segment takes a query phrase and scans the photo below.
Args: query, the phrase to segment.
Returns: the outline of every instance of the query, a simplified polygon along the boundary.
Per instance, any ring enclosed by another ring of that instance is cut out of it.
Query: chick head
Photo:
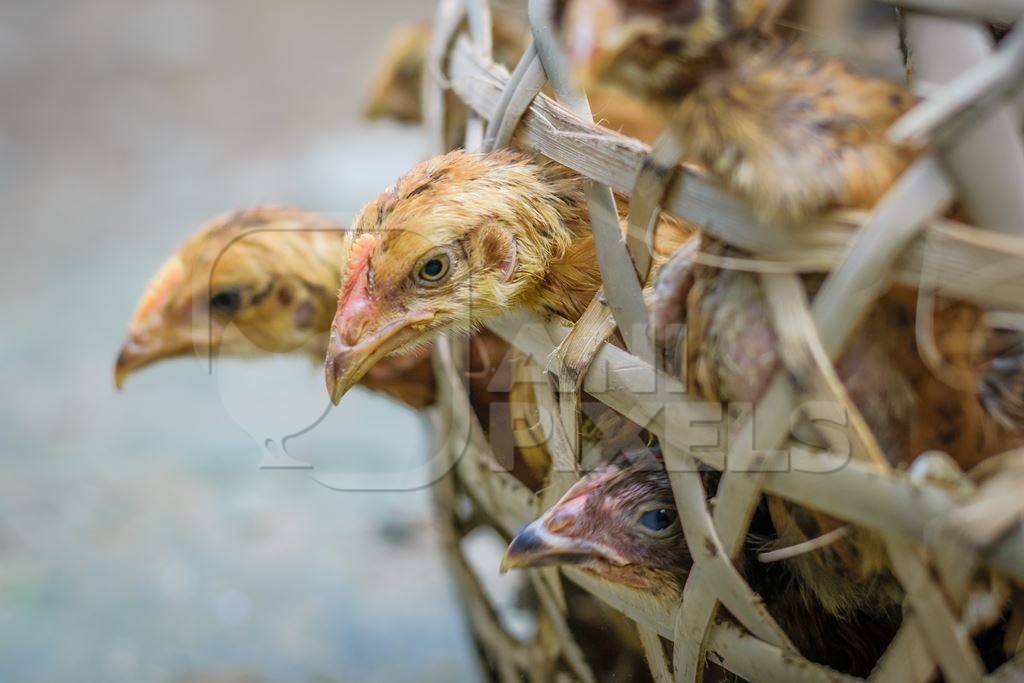
[[[423,162],[363,208],[345,241],[341,285],[326,361],[327,388],[335,403],[379,360],[390,355],[407,353],[424,345],[443,332],[467,332],[529,299],[531,290],[543,279],[548,259],[566,249],[565,239],[554,234],[565,204],[530,157],[506,150],[481,156],[457,151]]]
[[[560,565],[576,566],[608,581],[658,595],[672,595],[681,589],[692,563],[681,529],[669,480],[661,460],[646,451],[638,457],[626,457],[584,476],[554,506],[516,535],[508,548],[502,563],[502,570]]]
[[[337,281],[337,260],[342,244],[341,228],[314,215],[286,208],[260,208],[237,212],[215,220],[199,229],[162,267],[152,279],[135,312],[115,365],[115,380],[119,388],[130,374],[158,361],[189,355],[225,354],[233,357],[292,352],[301,348],[328,329],[333,311],[333,294]]]

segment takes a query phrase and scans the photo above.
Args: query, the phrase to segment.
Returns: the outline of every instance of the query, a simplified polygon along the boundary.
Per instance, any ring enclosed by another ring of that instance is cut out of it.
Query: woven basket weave
[[[643,237],[655,211],[668,212],[759,258],[758,273],[777,329],[795,352],[781,357],[808,359],[825,373],[872,300],[862,293],[881,280],[901,283],[1011,314],[1024,312],[1024,212],[1024,148],[1019,137],[1019,87],[1024,79],[1024,30],[1011,32],[994,51],[978,39],[982,21],[1012,23],[1024,14],[1024,0],[916,0],[890,3],[904,6],[915,69],[942,83],[891,129],[892,140],[919,145],[924,151],[871,213],[834,214],[799,228],[760,224],[747,207],[697,170],[679,165],[681,145],[668,135],[651,147],[594,125],[586,98],[573,87],[551,27],[552,0],[531,0],[528,13],[535,39],[512,74],[491,60],[490,13],[486,0],[440,0],[424,92],[427,127],[440,152],[444,150],[446,95],[455,94],[469,109],[465,146],[477,150],[510,144],[545,155],[592,180],[587,189],[606,292],[575,326],[519,314],[494,322],[491,329],[534,359],[541,359],[555,381],[536,390],[538,408],[553,420],[548,446],[555,469],[544,491],[536,496],[500,467],[471,411],[460,373],[461,340],[441,340],[434,354],[444,407],[436,419],[442,456],[438,458],[437,512],[475,637],[500,680],[596,680],[567,624],[563,576],[634,621],[655,681],[700,681],[707,660],[751,681],[858,681],[801,658],[731,563],[745,538],[752,510],[763,494],[771,494],[880,534],[894,574],[906,590],[907,617],[870,681],[929,681],[941,672],[946,681],[1024,680],[1024,655],[987,674],[943,582],[981,561],[1014,581],[1024,580],[1023,458],[1014,452],[988,462],[986,481],[964,497],[874,462],[792,452],[788,472],[774,472],[752,452],[691,453],[675,425],[701,417],[677,397],[685,392],[679,380],[655,370],[639,333],[648,322],[637,274],[650,268]],[[460,541],[469,531],[456,509],[467,500],[506,538],[551,505],[572,485],[579,470],[579,409],[583,390],[659,437],[669,471],[693,472],[696,457],[724,472],[713,511],[697,476],[671,476],[679,514],[689,547],[698,550],[681,602],[671,606],[570,568],[529,571],[543,623],[535,642],[522,643],[504,629],[460,549]],[[783,445],[796,398],[783,368],[756,407],[761,421],[779,432],[757,436]],[[612,189],[631,194],[630,238],[623,241],[612,207]],[[958,196],[979,224],[968,226],[942,217]],[[808,272],[829,273],[811,302],[799,276]],[[628,352],[606,342],[615,322],[623,332]],[[558,101],[539,92],[549,82]],[[721,604],[735,620],[716,617]],[[671,659],[661,639],[672,642]]]

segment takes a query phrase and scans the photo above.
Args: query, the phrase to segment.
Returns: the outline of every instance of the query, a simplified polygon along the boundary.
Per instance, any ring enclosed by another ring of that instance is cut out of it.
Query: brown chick
[[[577,567],[606,581],[651,593],[660,600],[675,602],[681,596],[692,562],[678,518],[669,479],[659,456],[654,452],[625,454],[611,464],[586,475],[566,493],[560,501],[514,537],[503,560],[502,570],[564,565]],[[853,610],[837,614],[826,609],[800,584],[800,576],[789,571],[788,562],[764,565],[755,558],[757,551],[776,544],[772,538],[750,536],[739,566],[753,588],[765,599],[767,607],[798,648],[809,659],[853,675],[867,675],[899,627],[900,611],[897,605],[879,611]],[[771,532],[762,508],[755,519],[755,529]],[[703,474],[706,483],[714,486],[714,473]]]
[[[764,218],[797,221],[832,208],[870,208],[911,161],[913,153],[885,141],[885,132],[916,100],[902,85],[855,72],[843,62],[814,55],[797,43],[766,34],[761,28],[761,18],[772,3],[768,0],[571,0],[563,25],[574,64],[584,80],[617,85],[661,112],[686,146],[690,159],[703,165],[735,191],[745,196]]]
[[[487,320],[517,308],[576,321],[602,285],[581,177],[560,165],[513,150],[500,150],[483,156],[457,151],[423,162],[362,209],[346,242],[343,281],[328,351],[326,373],[328,391],[335,402],[383,357],[418,349],[442,332],[471,332]],[[667,217],[658,226],[654,247],[657,264],[695,233],[691,227]],[[619,219],[625,231],[624,213]]]
[[[303,353],[320,363],[336,303],[338,265],[343,249],[344,228],[311,213],[289,208],[264,207],[232,213],[206,224],[164,264],[148,286],[129,326],[128,336],[119,354],[114,372],[118,388],[131,373],[163,360],[190,355],[256,356],[285,353]],[[390,358],[363,379],[363,385],[417,409],[434,402],[434,377],[427,354]]]

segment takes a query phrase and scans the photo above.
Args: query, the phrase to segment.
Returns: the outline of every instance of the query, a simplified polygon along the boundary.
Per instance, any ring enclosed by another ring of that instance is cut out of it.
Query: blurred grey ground
[[[0,680],[29,683],[89,681],[156,683],[217,674],[238,681],[464,680],[473,674],[461,620],[429,526],[427,493],[339,493],[313,482],[308,473],[260,471],[260,444],[314,418],[324,403],[321,375],[302,360],[223,364],[212,378],[200,363],[188,359],[142,372],[118,396],[113,389],[111,366],[123,329],[148,276],[197,224],[229,209],[263,203],[294,204],[344,218],[426,152],[416,132],[362,127],[357,116],[371,68],[393,23],[430,16],[433,2],[397,0],[369,3],[350,0],[93,0],[4,0],[0,14],[0,223],[4,242],[0,257],[0,364],[5,398],[0,428]],[[422,461],[427,431],[417,416],[361,393],[290,450],[318,467],[404,471]]]

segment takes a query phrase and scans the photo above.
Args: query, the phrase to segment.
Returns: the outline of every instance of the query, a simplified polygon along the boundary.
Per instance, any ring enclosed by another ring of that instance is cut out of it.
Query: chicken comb
[[[140,321],[147,318],[167,304],[174,289],[178,287],[184,279],[184,268],[180,259],[172,256],[160,269],[150,282],[136,310],[134,319]]]
[[[366,265],[372,252],[376,245],[377,241],[376,237],[372,234],[368,233],[364,233],[355,238],[348,261],[348,269],[351,274],[358,273]]]

